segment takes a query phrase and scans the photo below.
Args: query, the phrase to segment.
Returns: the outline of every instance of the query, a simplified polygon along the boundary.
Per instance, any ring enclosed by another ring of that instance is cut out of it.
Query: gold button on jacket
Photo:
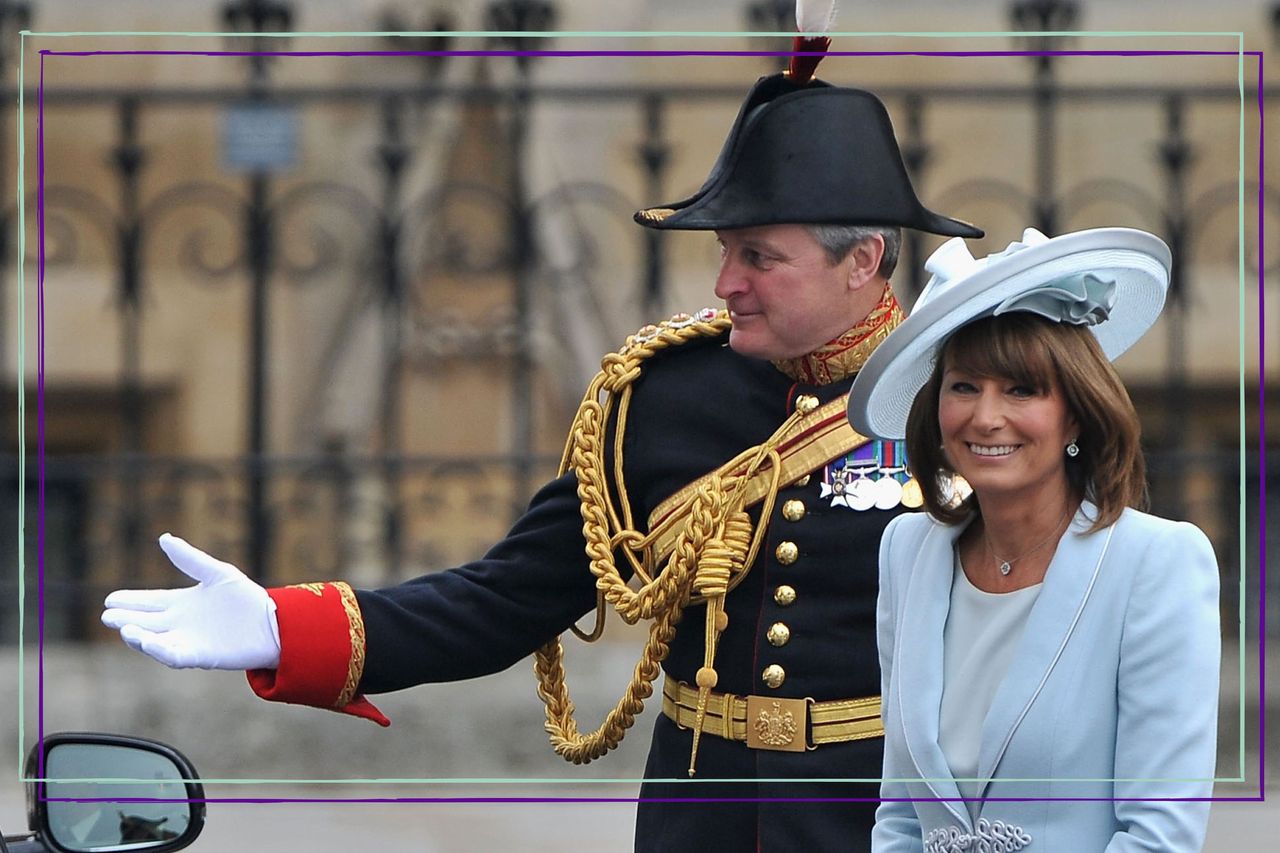
[[[785,623],[779,622],[775,622],[769,629],[767,633],[767,638],[771,645],[778,647],[782,646],[789,642],[791,635],[790,629]]]
[[[773,596],[775,603],[784,607],[789,606],[795,602],[797,595],[796,590],[789,585],[784,584],[778,586],[775,590]]]
[[[806,515],[806,509],[804,503],[799,500],[792,499],[785,501],[782,507],[782,515],[787,521],[794,522],[801,520]]]
[[[778,561],[783,565],[790,565],[796,562],[799,556],[799,551],[798,547],[794,542],[788,541],[784,541],[779,544],[775,551],[775,555]]]
[[[761,678],[768,687],[775,689],[781,686],[785,680],[786,676],[785,670],[780,666],[776,664],[771,664],[763,670]]]

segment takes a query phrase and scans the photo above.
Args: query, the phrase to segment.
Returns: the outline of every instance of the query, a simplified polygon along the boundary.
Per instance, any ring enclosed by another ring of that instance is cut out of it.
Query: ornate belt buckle
[[[747,695],[746,742],[749,748],[779,751],[804,752],[807,748],[808,699],[778,698]]]

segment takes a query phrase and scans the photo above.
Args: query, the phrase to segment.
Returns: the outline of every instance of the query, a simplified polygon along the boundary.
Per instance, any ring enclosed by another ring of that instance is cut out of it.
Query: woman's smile
[[[990,458],[1005,457],[1010,455],[1019,449],[1021,445],[983,445],[972,443],[967,443],[969,450],[976,455]]]

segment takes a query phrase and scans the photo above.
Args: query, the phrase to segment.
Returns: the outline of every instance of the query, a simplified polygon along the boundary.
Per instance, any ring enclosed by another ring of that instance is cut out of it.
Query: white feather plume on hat
[[[797,0],[796,9],[796,20],[799,33],[811,35],[828,33],[834,25],[837,12],[837,5],[835,0],[828,2],[816,2],[816,0]]]
[[[830,45],[830,39],[826,34],[832,28],[836,15],[836,0],[808,0],[797,0],[796,15],[798,34],[793,40],[793,51],[808,54],[804,56],[792,56],[788,65],[787,75],[794,84],[803,85],[811,80],[818,64]]]

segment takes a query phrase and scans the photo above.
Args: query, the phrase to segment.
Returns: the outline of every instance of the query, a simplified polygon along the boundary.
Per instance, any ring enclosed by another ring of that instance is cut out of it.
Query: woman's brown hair
[[[1126,506],[1145,508],[1147,495],[1145,463],[1140,444],[1140,422],[1125,387],[1088,327],[1054,322],[1030,312],[1016,312],[979,319],[957,330],[943,346],[931,376],[914,400],[905,429],[909,467],[920,485],[926,511],[943,522],[958,523],[980,508],[973,494],[956,504],[943,483],[953,474],[942,450],[938,416],[942,374],[948,367],[959,367],[978,376],[1009,379],[1042,391],[1057,387],[1079,428],[1077,457],[1063,457],[1068,479],[1075,496],[1091,500],[1099,510],[1091,530],[1098,530],[1114,522]]]

